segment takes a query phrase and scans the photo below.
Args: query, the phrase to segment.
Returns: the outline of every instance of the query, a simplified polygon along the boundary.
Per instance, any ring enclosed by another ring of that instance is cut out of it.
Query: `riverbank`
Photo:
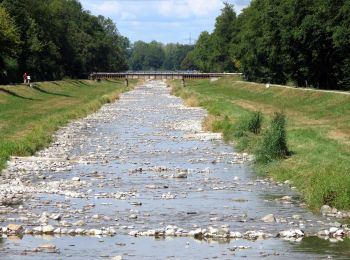
[[[202,106],[208,110],[210,116],[204,121],[204,126],[213,131],[223,132],[226,141],[234,141],[238,149],[254,152],[261,140],[261,135],[256,136],[250,135],[239,138],[235,137],[231,130],[254,111],[261,111],[265,119],[262,126],[263,132],[267,129],[270,120],[274,113],[283,111],[287,117],[287,135],[288,145],[292,154],[289,158],[266,165],[257,165],[258,172],[268,175],[279,181],[290,181],[303,196],[310,208],[318,211],[322,205],[326,204],[341,209],[350,209],[350,201],[350,96],[334,93],[329,93],[271,86],[267,88],[262,84],[243,82],[238,78],[221,78],[217,81],[201,80],[186,81],[186,88],[182,88],[180,82],[173,81],[173,93],[185,99],[189,106]]]
[[[4,86],[0,86],[0,170],[4,168],[6,162],[10,156],[23,156],[30,155],[47,145],[51,140],[52,134],[61,126],[73,119],[85,116],[89,113],[97,110],[102,104],[110,102],[118,98],[120,93],[126,91],[135,85],[136,81],[131,81],[128,88],[125,86],[123,81],[105,81],[97,82],[85,80],[66,80],[64,81],[57,81],[36,83],[32,89],[26,85]]]

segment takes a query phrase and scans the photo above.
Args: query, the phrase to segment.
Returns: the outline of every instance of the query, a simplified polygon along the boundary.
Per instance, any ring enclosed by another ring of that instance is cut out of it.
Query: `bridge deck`
[[[109,73],[103,73],[97,72],[99,73],[91,73],[89,78],[93,80],[102,79],[158,79],[187,79],[210,78],[215,78],[227,76],[238,75],[242,75],[239,73],[203,73],[181,72],[131,72]]]

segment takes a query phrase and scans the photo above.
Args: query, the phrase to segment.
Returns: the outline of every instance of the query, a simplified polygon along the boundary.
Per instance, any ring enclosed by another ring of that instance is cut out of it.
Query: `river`
[[[54,142],[47,148],[28,158],[12,158],[1,177],[0,188],[9,199],[0,208],[0,224],[4,227],[11,223],[24,226],[24,236],[4,235],[0,243],[1,259],[214,259],[231,259],[235,257],[245,257],[249,259],[314,259],[327,258],[348,259],[350,255],[349,240],[344,238],[322,239],[314,236],[317,232],[332,227],[340,229],[340,224],[334,219],[326,218],[309,211],[294,191],[291,183],[279,183],[257,176],[251,171],[251,155],[237,153],[232,146],[223,142],[218,134],[208,133],[202,130],[201,123],[207,112],[201,109],[185,107],[180,99],[170,95],[170,90],[163,81],[149,81],[122,95],[117,102],[105,105],[97,112],[83,119],[72,122],[57,131]],[[281,236],[282,231],[291,232]]]

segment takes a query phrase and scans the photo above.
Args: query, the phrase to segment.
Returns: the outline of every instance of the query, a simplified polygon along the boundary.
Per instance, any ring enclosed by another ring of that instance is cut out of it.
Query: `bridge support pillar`
[[[186,87],[185,80],[184,76],[183,78],[182,76],[182,87]]]

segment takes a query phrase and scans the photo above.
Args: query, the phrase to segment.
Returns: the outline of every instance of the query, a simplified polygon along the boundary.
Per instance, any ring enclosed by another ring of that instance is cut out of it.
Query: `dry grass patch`
[[[197,98],[194,96],[190,96],[186,98],[185,101],[186,106],[193,107],[197,107],[199,106],[199,102]]]
[[[202,123],[202,126],[205,131],[212,131],[212,132],[214,131],[213,127],[215,123],[219,121],[224,119],[224,117],[222,116],[217,116],[209,115],[206,117],[205,118]]]

